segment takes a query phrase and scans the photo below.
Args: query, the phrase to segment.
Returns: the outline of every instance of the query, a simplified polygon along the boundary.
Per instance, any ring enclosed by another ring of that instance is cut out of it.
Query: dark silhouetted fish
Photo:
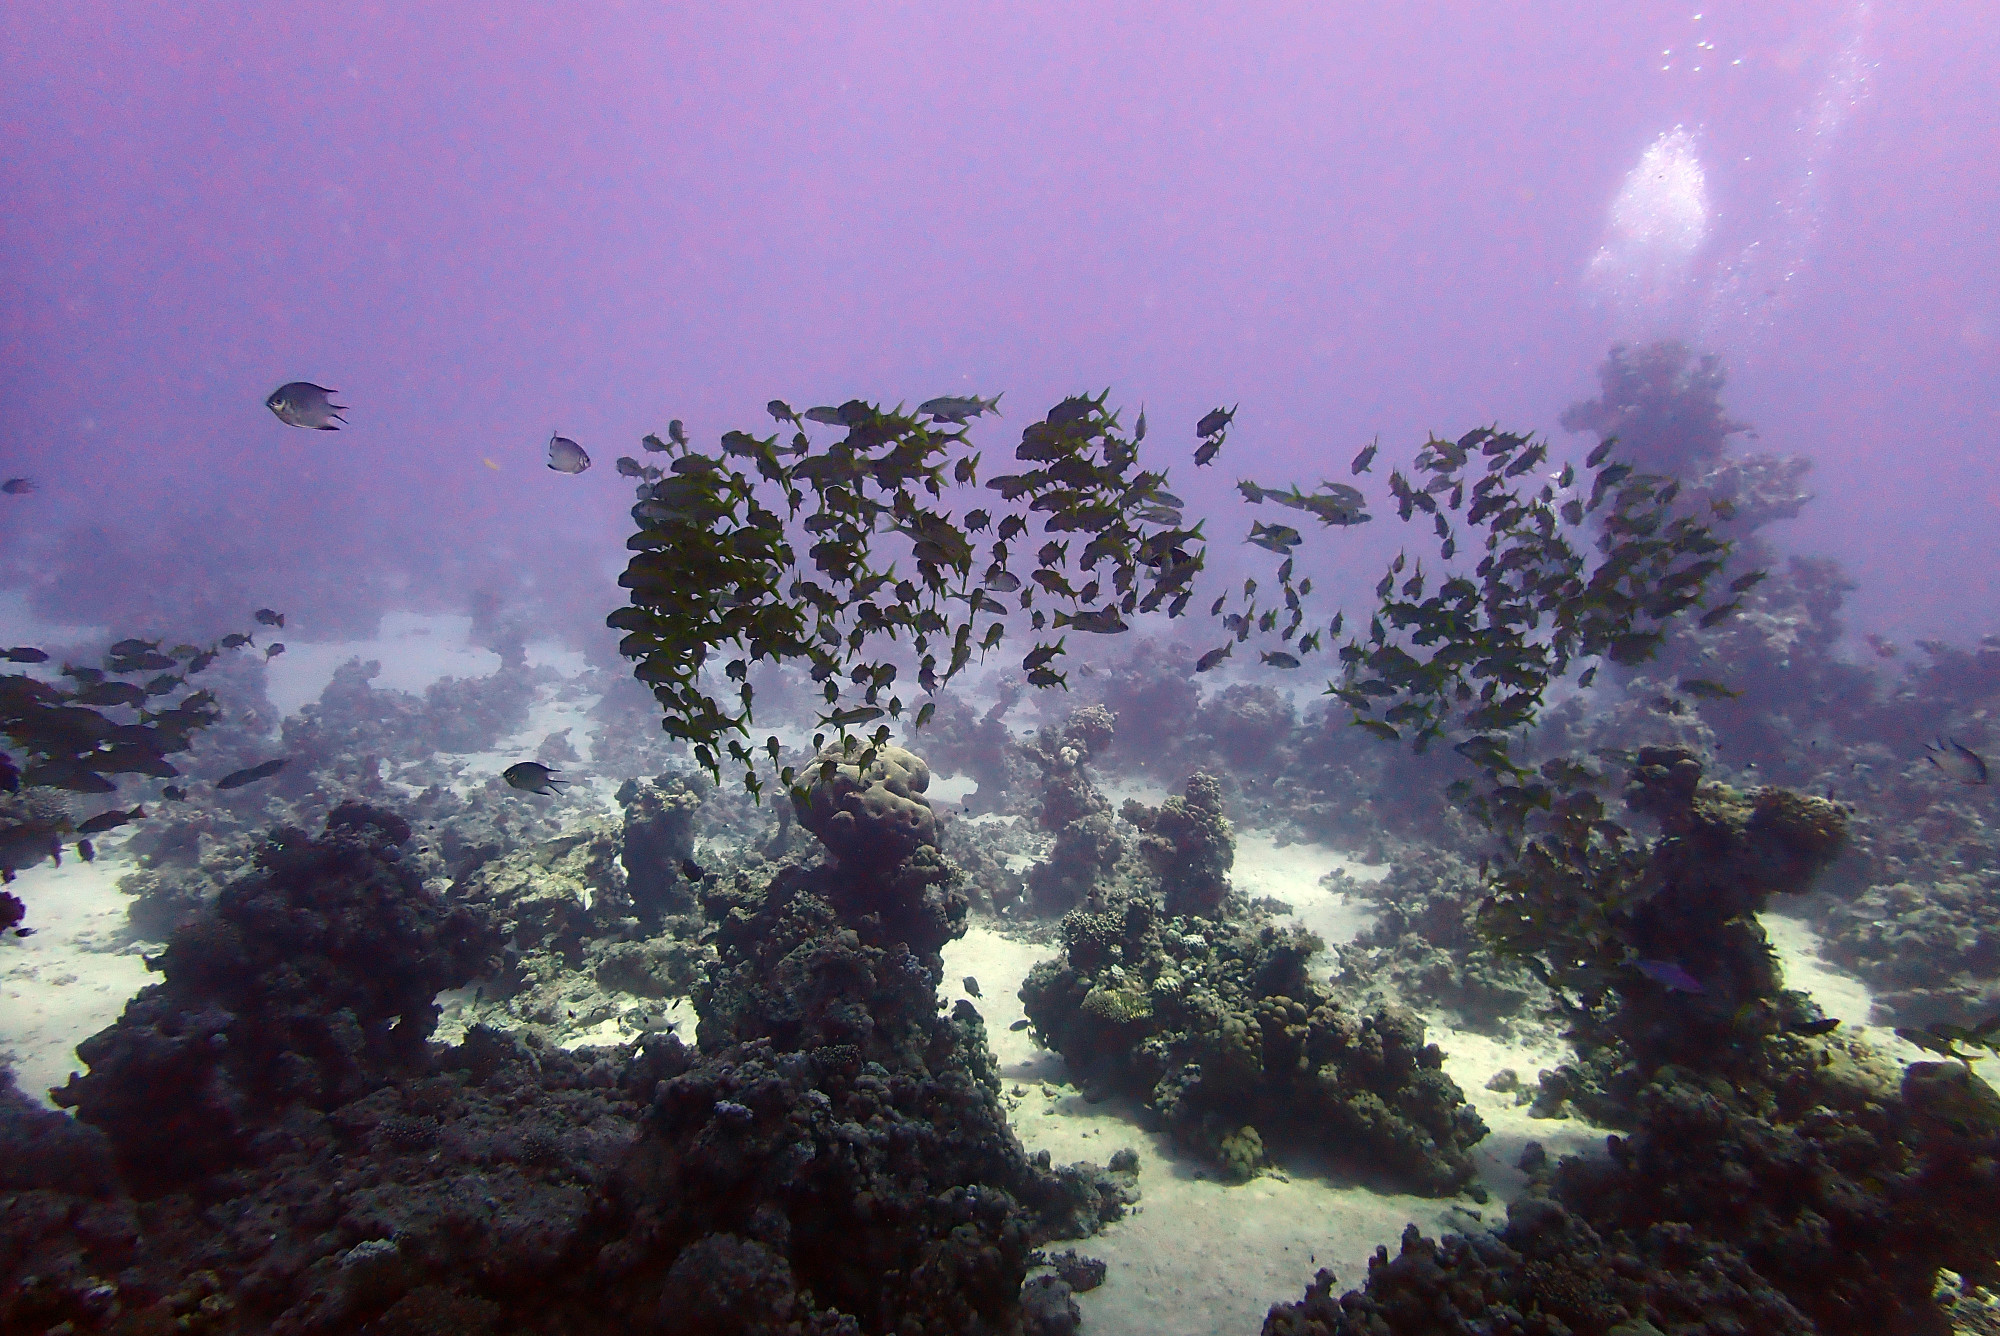
[[[548,444],[548,467],[552,470],[572,475],[581,473],[589,468],[591,462],[586,452],[574,441],[553,433]]]
[[[331,403],[331,395],[337,392],[307,382],[299,381],[284,384],[270,394],[265,401],[266,405],[282,422],[295,427],[322,430],[337,430],[345,420],[340,415],[347,407]]]
[[[285,615],[270,608],[259,608],[253,614],[254,619],[263,625],[281,628],[285,626],[286,622]]]
[[[1840,1026],[1841,1022],[1838,1018],[1821,1018],[1813,1020],[1796,1022],[1781,1027],[1784,1033],[1806,1036],[1817,1036],[1827,1034]]]
[[[0,657],[10,662],[26,664],[42,663],[48,660],[50,656],[44,651],[38,648],[26,646],[16,646],[0,652]]]
[[[977,978],[973,976],[965,976],[962,982],[966,993],[972,997],[979,998],[982,994]]]
[[[982,399],[975,395],[960,397],[950,396],[938,397],[925,401],[919,405],[918,411],[932,416],[935,421],[962,424],[969,418],[983,415],[988,412],[997,414],[997,405],[1002,395],[996,395],[990,399]]]
[[[557,779],[556,772],[538,762],[526,761],[512,765],[502,772],[502,778],[510,786],[519,790],[540,795],[551,796],[558,794],[561,786],[571,782]]]
[[[285,652],[287,647],[281,642],[274,642],[266,647],[264,655],[267,661]]]
[[[216,782],[216,789],[231,789],[238,788],[274,775],[288,763],[289,758],[282,757],[266,761],[251,767],[232,772]]]
[[[148,815],[142,805],[126,811],[112,810],[100,814],[87,820],[76,827],[77,833],[86,836],[99,834],[116,828],[124,824],[143,819]]]
[[[0,485],[0,491],[10,495],[28,495],[38,489],[34,479],[24,476],[10,478]]]
[[[706,870],[691,859],[683,859],[680,863],[680,869],[684,877],[691,882],[700,882],[706,877]]]
[[[21,782],[26,785],[59,788],[78,793],[109,793],[115,791],[116,785],[101,774],[74,760],[53,760],[40,765],[32,766],[21,775]]]

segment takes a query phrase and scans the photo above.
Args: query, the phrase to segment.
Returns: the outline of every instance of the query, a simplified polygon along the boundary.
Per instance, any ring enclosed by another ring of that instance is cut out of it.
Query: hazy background
[[[1063,393],[1106,386],[1148,409],[1159,462],[1230,550],[1249,522],[1229,486],[1241,475],[1311,484],[1380,432],[1386,459],[1487,421],[1558,432],[1613,340],[1675,334],[1729,357],[1728,407],[1760,430],[1758,449],[1814,455],[1819,499],[1778,541],[1838,557],[1858,580],[1855,627],[1967,641],[2000,625],[1994,448],[2000,444],[2000,98],[2000,17],[1987,1],[1604,6],[1595,3],[1211,4],[400,4],[148,5],[17,0],[0,12],[0,474],[35,476],[42,491],[0,498],[0,586],[30,590],[44,616],[179,633],[239,624],[261,602],[290,610],[295,640],[366,631],[388,607],[527,614],[578,644],[614,605],[631,489],[611,464],[676,415],[704,442],[734,425],[768,430],[762,405],[1006,390],[1006,419],[976,425],[991,464]],[[336,435],[283,427],[261,400],[291,378],[336,387],[352,425]],[[1399,525],[1315,539],[1300,566],[1368,579]],[[1200,412],[1241,401],[1230,449],[1197,481],[1186,458]],[[552,427],[584,443],[597,467],[572,479],[542,466]]]

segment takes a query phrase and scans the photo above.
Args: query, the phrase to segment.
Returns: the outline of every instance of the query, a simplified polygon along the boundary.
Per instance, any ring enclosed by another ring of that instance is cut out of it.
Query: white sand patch
[[[131,898],[117,891],[116,883],[133,865],[101,848],[96,863],[85,864],[67,855],[61,867],[47,863],[22,871],[8,889],[26,902],[29,938],[0,935],[0,1053],[12,1062],[20,1089],[46,1104],[48,1090],[84,1067],[74,1056],[75,1044],[115,1022],[129,999],[157,977],[148,973],[140,955],[159,946],[128,942],[126,910]]]
[[[1236,860],[1230,876],[1235,889],[1252,898],[1274,898],[1292,906],[1290,921],[1317,933],[1329,947],[1350,941],[1372,922],[1375,914],[1365,901],[1355,900],[1323,884],[1330,874],[1342,871],[1358,882],[1373,883],[1388,875],[1388,866],[1362,863],[1323,845],[1307,843],[1278,844],[1272,836],[1261,832],[1237,832]]]
[[[1865,1040],[1899,1062],[1937,1061],[1939,1057],[1897,1036],[1891,1026],[1871,1024],[1874,1008],[1872,993],[1864,982],[1822,958],[1820,934],[1804,920],[1774,912],[1758,916],[1783,969],[1785,986],[1809,993],[1827,1016],[1841,1019],[1840,1033]],[[1988,1060],[1971,1063],[1972,1072],[2000,1090],[2000,1068]]]
[[[1219,1183],[1208,1168],[1142,1127],[1143,1110],[1121,1098],[1090,1105],[1066,1079],[1062,1060],[1010,1026],[1026,1017],[1017,992],[1031,965],[1054,954],[976,925],[946,949],[942,999],[948,1004],[968,995],[963,977],[974,976],[982,994],[972,1001],[984,1017],[1001,1073],[1010,1123],[1029,1153],[1047,1149],[1057,1163],[1088,1158],[1104,1164],[1121,1147],[1139,1151],[1142,1200],[1135,1214],[1074,1247],[1107,1263],[1107,1282],[1077,1299],[1094,1336],[1206,1336],[1217,1331],[1255,1331],[1272,1303],[1298,1299],[1318,1266],[1332,1266],[1345,1288],[1364,1281],[1366,1260],[1378,1245],[1395,1251],[1402,1228],[1413,1220],[1427,1233],[1460,1232],[1504,1222],[1504,1201],[1518,1192],[1523,1178],[1513,1167],[1526,1140],[1540,1140],[1552,1156],[1600,1148],[1602,1132],[1575,1121],[1531,1121],[1510,1096],[1484,1090],[1484,1082],[1502,1067],[1514,1067],[1531,1085],[1538,1070],[1560,1059],[1557,1047],[1535,1048],[1433,1028],[1430,1037],[1448,1051],[1447,1068],[1495,1131],[1477,1150],[1483,1180],[1496,1197],[1483,1208],[1462,1200],[1438,1200],[1354,1187],[1305,1165],[1243,1184]]]

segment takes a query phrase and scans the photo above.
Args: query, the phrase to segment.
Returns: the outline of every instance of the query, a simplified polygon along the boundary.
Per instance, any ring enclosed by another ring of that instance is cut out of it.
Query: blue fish
[[[1638,970],[1669,990],[1697,994],[1705,993],[1705,986],[1676,962],[1656,960],[1640,960],[1635,963]]]

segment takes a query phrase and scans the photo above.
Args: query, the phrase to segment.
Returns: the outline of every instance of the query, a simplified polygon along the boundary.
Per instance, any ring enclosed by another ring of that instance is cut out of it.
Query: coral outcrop
[[[399,862],[398,847],[411,837],[402,817],[357,803],[337,806],[318,839],[294,829],[275,831],[258,857],[257,871],[224,889],[212,910],[177,930],[162,955],[147,962],[165,977],[136,996],[116,1025],[84,1042],[77,1052],[91,1069],[54,1093],[57,1102],[108,1135],[129,1182],[146,1189],[185,1181],[233,1163],[293,1105],[330,1109],[422,1064],[438,1011],[435,994],[471,980],[493,963],[499,937],[483,914],[428,892]]]
[[[1413,1013],[1395,1008],[1353,1010],[1311,979],[1305,966],[1321,943],[1305,930],[1280,928],[1270,921],[1169,917],[1145,894],[1113,891],[1063,918],[1064,956],[1035,966],[1020,992],[1038,1037],[1058,1051],[1085,1086],[1141,1098],[1175,1139],[1237,1177],[1247,1177],[1271,1150],[1311,1147],[1361,1173],[1409,1190],[1438,1194],[1460,1190],[1474,1177],[1468,1150],[1487,1130],[1442,1068],[1442,1055]]]

